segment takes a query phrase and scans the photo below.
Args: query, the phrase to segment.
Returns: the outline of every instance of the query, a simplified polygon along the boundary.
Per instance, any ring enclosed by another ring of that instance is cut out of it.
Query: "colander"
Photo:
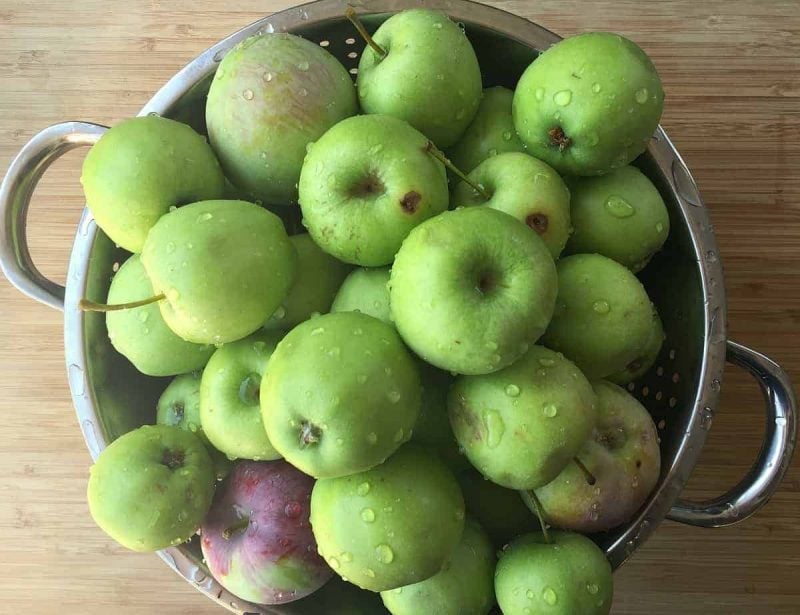
[[[765,356],[726,338],[726,309],[723,273],[708,215],[691,174],[665,132],[659,127],[637,165],[658,187],[668,207],[672,231],[666,244],[640,276],[663,319],[666,339],[657,362],[642,380],[628,387],[648,408],[659,426],[663,470],[658,485],[638,514],[621,528],[595,537],[615,569],[631,556],[665,518],[696,526],[719,527],[742,521],[764,505],[777,488],[790,462],[796,437],[796,400],[786,371]],[[64,312],[66,361],[69,383],[79,423],[92,459],[118,436],[144,423],[154,422],[156,399],[169,380],[144,377],[109,346],[103,315],[78,310],[80,298],[104,301],[114,269],[128,256],[100,232],[87,208],[83,211],[71,253],[66,288],[44,277],[32,262],[26,242],[26,214],[32,191],[49,165],[68,150],[94,144],[107,128],[85,122],[65,122],[45,129],[30,140],[13,161],[0,188],[0,265],[9,281],[27,296]],[[214,72],[227,51],[250,34],[288,31],[316,42],[333,54],[355,75],[362,44],[344,15],[348,4],[354,5],[371,31],[392,13],[417,5],[443,10],[463,25],[477,53],[486,86],[502,85],[513,88],[522,72],[538,53],[560,39],[541,26],[501,10],[465,0],[378,0],[363,2],[320,0],[261,19],[212,46],[180,71],[142,108],[140,115],[155,113],[186,122],[204,133],[204,101]],[[678,498],[697,460],[716,412],[725,360],[745,368],[757,379],[765,398],[766,430],[763,445],[754,465],[740,483],[724,495],[702,503]],[[233,612],[281,614],[291,610],[247,603],[228,593],[209,575],[196,540],[158,553],[164,561],[192,585]]]

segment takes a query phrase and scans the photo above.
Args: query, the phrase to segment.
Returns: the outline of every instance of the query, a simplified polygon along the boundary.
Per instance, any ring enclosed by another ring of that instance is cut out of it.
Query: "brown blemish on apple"
[[[550,144],[559,148],[559,151],[564,151],[571,143],[571,139],[567,137],[560,125],[552,128],[547,132],[550,140]]]
[[[400,205],[403,211],[408,214],[412,214],[416,212],[422,197],[417,191],[412,190],[406,193],[400,200]]]
[[[536,212],[528,215],[525,219],[526,224],[540,235],[546,233],[549,225],[549,220],[546,214]]]
[[[161,464],[166,466],[171,470],[175,470],[181,468],[184,463],[185,455],[183,451],[174,451],[169,449],[165,449],[162,455]]]

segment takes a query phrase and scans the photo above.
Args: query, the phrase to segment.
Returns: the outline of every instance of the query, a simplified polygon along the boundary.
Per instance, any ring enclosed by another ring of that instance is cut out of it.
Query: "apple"
[[[362,54],[358,67],[357,88],[360,104],[364,113],[389,115],[406,121],[429,138],[440,148],[446,148],[456,143],[472,121],[478,109],[482,93],[481,74],[476,55],[464,32],[442,12],[428,9],[413,9],[400,12],[387,19],[376,31]]]
[[[309,521],[309,503],[314,480],[282,461],[260,462],[244,461],[236,464],[230,476],[218,491],[208,515],[201,528],[201,545],[203,556],[214,578],[229,591],[242,599],[261,604],[282,604],[303,598],[323,586],[334,573],[316,552],[316,545]]]
[[[420,382],[417,366],[394,329],[378,319],[356,312],[341,312],[320,316],[302,323],[290,331],[278,345],[269,362],[261,388],[261,410],[268,437],[275,449],[291,464],[316,478],[331,478],[363,471],[381,463],[409,439],[420,410]]]
[[[485,89],[475,117],[457,142],[447,150],[448,158],[465,173],[469,173],[486,159],[507,152],[523,152],[524,148],[517,134],[513,123],[512,112],[513,91],[500,86]]]
[[[320,553],[337,574],[364,589],[377,592],[393,589],[422,581],[438,573],[461,538],[464,525],[464,505],[459,486],[452,474],[440,460],[414,445],[406,445],[385,462],[367,471],[336,478],[319,479],[314,486],[311,498],[311,523]]]
[[[326,132],[308,152],[300,174],[299,193],[304,223],[315,242],[324,250],[341,261],[371,267],[389,265],[404,239],[415,226],[447,209],[449,196],[444,166],[427,152],[428,139],[404,121],[384,115],[365,115],[350,118],[339,123]]]
[[[232,459],[274,460],[281,457],[267,436],[262,420],[260,406],[260,395],[262,379],[277,345],[282,336],[281,332],[260,331],[244,339],[221,346],[211,358],[203,373],[200,388],[200,417],[204,432],[212,445]]]
[[[464,181],[458,183],[453,191],[452,202],[453,207],[484,205],[510,214],[533,229],[543,240],[554,259],[558,258],[567,242],[570,232],[570,192],[558,173],[546,163],[521,152],[508,152],[487,159],[478,165],[468,176],[470,181],[481,186],[490,195],[488,199],[474,190],[470,184]]]
[[[297,200],[297,184],[307,145],[317,139],[329,128],[341,120],[358,112],[356,93],[349,75],[336,58],[313,42],[287,32],[251,36],[229,51],[220,63],[210,87],[206,107],[206,118],[210,142],[219,158],[225,173],[236,186],[251,197],[271,204],[288,205]]]
[[[145,425],[120,437],[103,450],[90,471],[87,494],[90,512],[94,520],[101,529],[121,545],[134,551],[155,551],[190,540],[204,518],[211,504],[215,483],[212,462],[202,441],[192,433],[175,427],[160,425]]]
[[[331,307],[331,312],[357,311],[379,319],[388,324],[393,325],[390,314],[388,285],[390,276],[390,268],[358,268],[354,270],[347,276],[337,292]]]
[[[130,361],[138,371],[150,376],[170,376],[201,369],[207,362],[214,350],[212,345],[197,344],[183,340],[169,328],[162,317],[157,304],[149,304],[126,310],[117,310],[106,313],[106,323],[109,340],[116,350]],[[153,296],[154,292],[139,256],[134,254],[123,263],[112,279],[107,298],[108,304],[124,304]]]
[[[223,192],[224,178],[218,162],[205,139],[188,126],[179,122],[154,115],[127,119],[109,129],[89,151],[83,163],[81,179],[87,204],[97,224],[114,243],[133,253],[141,253],[148,231],[170,208],[200,200],[221,198]]]
[[[554,309],[557,281],[553,260],[543,241],[535,232],[506,213],[482,206],[446,212],[418,226],[404,242],[395,259],[390,278],[390,301],[392,317],[401,336],[417,355],[438,368],[461,374],[483,374],[493,372],[513,363],[533,345],[547,327]]]
[[[498,602],[504,615],[606,615],[610,612],[613,594],[613,582],[611,568],[602,551],[589,539],[579,534],[568,532],[549,532],[549,543],[542,534],[534,533],[519,537],[501,552],[495,575],[495,589]]]
[[[567,38],[547,49],[527,68],[517,84],[512,109],[515,127],[529,153],[553,166],[559,173],[567,175],[602,175],[626,165],[643,152],[657,127],[663,109],[664,93],[657,71],[645,52],[633,42],[616,34],[601,32],[589,32]]]
[[[571,213],[574,230],[567,246],[567,253],[597,253],[608,257],[626,266],[635,273],[645,267],[655,253],[660,250],[668,236],[670,225],[668,211],[658,190],[640,170],[631,166],[624,166],[606,175],[598,177],[570,178],[569,183],[571,195]]]

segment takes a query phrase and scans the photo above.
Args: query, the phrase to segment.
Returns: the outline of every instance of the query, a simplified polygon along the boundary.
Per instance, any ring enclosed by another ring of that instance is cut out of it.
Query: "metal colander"
[[[660,481],[647,503],[628,524],[595,538],[615,568],[620,565],[643,543],[665,517],[689,524],[710,527],[729,525],[754,514],[775,491],[789,464],[796,434],[795,399],[787,374],[771,359],[726,339],[726,311],[723,275],[708,214],[689,171],[665,132],[658,128],[647,151],[635,162],[660,190],[670,211],[671,233],[667,243],[640,275],[663,320],[667,340],[655,365],[642,380],[628,387],[653,414],[661,438],[662,470]],[[31,261],[26,242],[26,212],[33,189],[46,168],[63,153],[75,147],[94,144],[106,129],[93,123],[69,122],[50,127],[33,138],[13,161],[0,190],[0,264],[11,284],[35,299],[64,311],[66,357],[70,387],[83,435],[93,459],[114,438],[142,424],[154,422],[155,402],[169,380],[144,377],[109,346],[103,315],[78,311],[80,298],[104,301],[114,270],[127,256],[97,228],[88,209],[83,212],[70,258],[66,289],[43,277]],[[334,55],[355,75],[363,44],[344,15],[348,4],[354,5],[371,31],[390,14],[417,5],[443,10],[463,25],[479,57],[485,86],[503,85],[511,88],[536,54],[559,40],[558,36],[529,21],[500,10],[464,0],[377,0],[360,3],[341,0],[320,0],[261,19],[205,51],[170,80],[144,107],[140,114],[155,113],[184,121],[204,133],[204,104],[211,78],[224,54],[243,38],[258,33],[288,31],[317,42]],[[746,368],[756,377],[765,394],[767,426],[763,447],[753,468],[735,488],[710,502],[692,503],[678,498],[695,464],[717,409],[725,358]],[[287,608],[251,605],[228,593],[208,574],[197,541],[158,553],[184,579],[233,612],[288,613]]]

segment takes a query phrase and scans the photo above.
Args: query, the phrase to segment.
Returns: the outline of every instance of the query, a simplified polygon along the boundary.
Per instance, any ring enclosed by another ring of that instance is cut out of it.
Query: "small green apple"
[[[462,374],[481,374],[496,371],[512,363],[527,351],[545,330],[553,312],[557,283],[553,260],[543,241],[535,232],[506,213],[482,206],[443,213],[416,228],[403,243],[393,265],[390,282],[390,301],[393,320],[404,341],[425,361],[439,368]]]
[[[219,157],[226,174],[236,186],[252,197],[271,204],[287,205],[297,200],[297,184],[307,145],[317,139],[329,128],[341,120],[357,113],[357,100],[352,81],[345,68],[329,53],[313,42],[287,32],[251,36],[243,41],[224,56],[216,72],[208,94],[206,117],[210,142]]]
[[[493,546],[486,532],[473,520],[467,518],[461,540],[445,562],[440,572],[425,580],[411,585],[381,592],[382,600],[393,615],[418,615],[422,613],[434,613],[438,615],[487,615],[494,604],[494,575],[496,557]]]
[[[541,346],[533,346],[524,356],[505,369],[491,374],[459,377],[451,388],[448,403],[450,420],[457,440],[474,466],[485,476],[500,485],[513,489],[534,489],[546,484],[555,478],[584,444],[595,424],[595,395],[590,384],[573,363],[561,355]]]
[[[392,324],[389,305],[389,293],[388,286],[390,275],[390,268],[359,268],[352,271],[343,282],[335,297],[331,308],[331,312],[357,311],[377,318],[388,324]]]
[[[364,266],[382,266],[391,263],[403,240],[415,226],[447,209],[449,196],[444,166],[426,151],[428,139],[404,121],[384,115],[363,115],[342,121],[326,132],[309,151],[300,174],[299,195],[305,224],[314,240],[322,249],[343,261]]]
[[[457,481],[439,459],[412,445],[406,445],[382,464],[367,471],[342,477],[317,480],[311,498],[311,523],[320,553],[336,572],[358,586],[373,591],[386,591],[422,581],[438,573],[462,536],[465,515],[463,499]]]
[[[555,170],[547,164],[524,153],[510,152],[491,157],[479,164],[468,176],[471,181],[481,186],[491,197],[487,200],[464,181],[458,183],[453,191],[452,202],[453,207],[484,205],[510,214],[537,232],[549,250],[553,258],[557,259],[567,242],[570,231],[570,193],[564,182]]]
[[[114,126],[92,147],[84,160],[81,179],[87,203],[99,227],[117,244],[130,252],[140,253],[149,230],[170,208],[199,200],[220,198],[223,194],[224,178],[218,162],[205,139],[188,126],[179,122],[153,115],[126,120]]]
[[[169,328],[162,317],[157,304],[149,304],[126,310],[109,311],[105,316],[109,339],[116,350],[130,361],[138,371],[150,376],[167,376],[180,374],[203,368],[214,351],[214,346],[197,344],[183,340]],[[134,254],[123,263],[111,281],[107,300],[108,304],[123,304],[154,296],[153,288],[138,255]]]
[[[154,290],[166,298],[158,302],[164,322],[181,338],[198,343],[225,343],[240,339],[260,328],[275,311],[287,295],[295,274],[296,254],[278,217],[257,205],[242,201],[203,201],[185,206],[163,216],[153,227],[148,235],[141,258]]]
[[[282,336],[280,332],[259,331],[251,336],[222,346],[214,353],[203,372],[200,391],[200,417],[204,432],[213,446],[231,458],[262,460],[273,460],[281,457],[266,435],[260,409],[260,392],[262,379],[272,355]]]
[[[529,153],[543,160],[565,175],[601,175],[628,164],[644,151],[658,124],[663,108],[664,94],[659,76],[653,64],[643,50],[630,40],[612,33],[589,32],[564,39],[541,54],[527,69],[518,82],[513,103],[513,118],[518,133]]]
[[[495,577],[495,589],[498,602],[504,615],[606,615],[610,612],[613,594],[613,581],[611,568],[602,551],[589,539],[579,534],[568,532],[550,532],[550,544],[538,533],[527,534],[516,539],[500,555]]]
[[[214,491],[214,473],[211,460],[201,440],[190,432],[175,427],[146,425],[120,437],[104,449],[91,469],[88,487],[88,501],[91,514],[98,526],[112,538],[126,548],[136,551],[155,551],[187,541],[196,531],[209,509]]]
[[[429,138],[440,148],[446,148],[456,143],[472,121],[478,109],[482,91],[481,74],[476,55],[464,32],[442,12],[428,9],[411,9],[395,14],[384,22],[373,35],[374,42],[384,51],[382,55],[369,45],[364,49],[358,67],[357,89],[362,110],[366,113],[389,115],[406,121]]]

